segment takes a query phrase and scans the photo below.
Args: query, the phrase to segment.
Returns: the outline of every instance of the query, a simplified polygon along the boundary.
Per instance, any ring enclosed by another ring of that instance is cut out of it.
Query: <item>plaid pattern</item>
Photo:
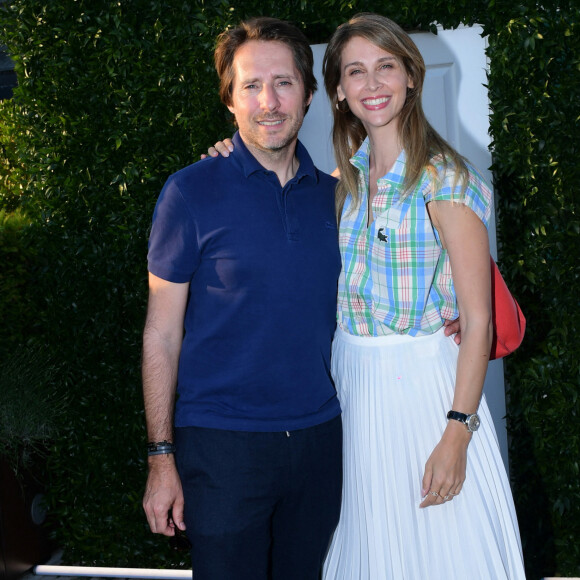
[[[453,200],[461,202],[471,208],[487,227],[491,215],[492,205],[491,191],[475,168],[468,166],[470,177],[464,197],[460,197],[460,184],[453,188],[454,172],[450,168],[445,172],[441,158],[433,158],[433,168],[426,169],[416,189],[401,201],[400,193],[405,173],[406,157],[403,151],[388,174],[378,181],[378,192],[372,203],[373,221],[367,229],[367,218],[369,170],[369,143],[367,138],[350,162],[359,170],[359,186],[363,201],[360,207],[353,207],[352,196],[347,198],[341,218],[339,240],[343,266],[339,279],[338,294],[338,325],[352,335],[377,336],[395,333],[412,335],[431,334],[442,326],[444,319],[453,319],[459,316],[447,252],[440,247],[437,233],[432,227],[426,206],[427,202],[434,200]],[[437,171],[437,188],[428,172]]]

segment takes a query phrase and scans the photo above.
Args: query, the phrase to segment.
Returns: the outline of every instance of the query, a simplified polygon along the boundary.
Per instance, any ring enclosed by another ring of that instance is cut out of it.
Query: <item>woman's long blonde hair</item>
[[[462,192],[468,180],[468,171],[464,158],[443,139],[428,122],[423,111],[421,98],[425,74],[424,61],[416,45],[405,31],[393,21],[381,15],[370,13],[361,13],[339,26],[328,43],[323,62],[323,69],[325,88],[331,102],[334,117],[333,142],[336,160],[340,174],[340,181],[336,190],[336,208],[339,221],[347,194],[352,194],[356,206],[361,202],[358,190],[358,170],[350,164],[350,159],[360,147],[367,134],[362,122],[349,110],[345,101],[338,103],[337,88],[341,79],[341,58],[343,49],[351,38],[360,36],[399,59],[414,87],[408,89],[405,103],[399,115],[400,141],[406,153],[406,171],[403,187],[403,196],[412,191],[420,179],[425,168],[431,166],[433,157],[440,155],[445,166],[452,165],[455,170],[455,183],[462,182]]]

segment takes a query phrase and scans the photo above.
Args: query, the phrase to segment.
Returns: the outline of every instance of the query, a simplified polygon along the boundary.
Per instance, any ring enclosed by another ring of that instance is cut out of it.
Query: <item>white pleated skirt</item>
[[[333,344],[332,371],[343,412],[344,449],[344,477],[341,516],[325,562],[323,578],[327,580],[475,580],[525,580],[521,546],[513,500],[492,420],[484,398],[479,406],[481,425],[469,444],[466,480],[460,494],[444,504],[421,509],[421,486],[425,463],[441,437],[447,423],[446,415],[452,405],[458,350],[458,346],[441,331],[423,338],[396,335],[374,338],[351,336],[338,328]]]

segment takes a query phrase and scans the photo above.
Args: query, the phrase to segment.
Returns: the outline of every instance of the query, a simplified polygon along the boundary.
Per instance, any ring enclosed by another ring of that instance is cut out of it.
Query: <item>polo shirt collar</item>
[[[234,146],[234,151],[231,155],[237,160],[241,167],[245,177],[248,177],[254,173],[267,171],[250,152],[243,141],[238,130],[232,138]],[[309,154],[300,141],[297,141],[296,150],[296,155],[299,161],[299,167],[296,176],[293,178],[299,182],[303,177],[309,177],[318,183],[318,172]]]

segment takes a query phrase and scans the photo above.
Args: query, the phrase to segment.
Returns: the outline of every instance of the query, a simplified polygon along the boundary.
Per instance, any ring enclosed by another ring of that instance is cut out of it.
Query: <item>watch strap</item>
[[[450,410],[447,415],[447,419],[451,419],[456,420],[465,424],[467,421],[469,415],[456,411]]]

